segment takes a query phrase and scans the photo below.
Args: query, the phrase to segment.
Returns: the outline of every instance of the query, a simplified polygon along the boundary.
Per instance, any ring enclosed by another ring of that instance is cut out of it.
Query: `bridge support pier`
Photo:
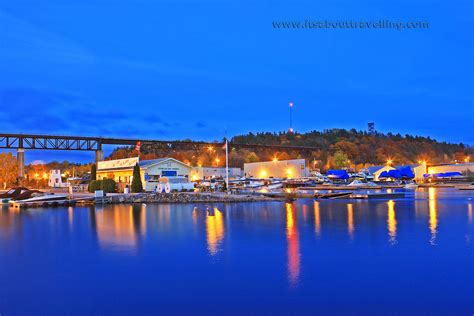
[[[97,149],[95,153],[96,155],[96,165],[99,162],[104,160],[104,156],[103,151],[102,149],[98,149],[98,151]]]
[[[18,175],[18,179],[21,180],[25,177],[24,166],[24,148],[18,148],[17,151],[17,159]]]

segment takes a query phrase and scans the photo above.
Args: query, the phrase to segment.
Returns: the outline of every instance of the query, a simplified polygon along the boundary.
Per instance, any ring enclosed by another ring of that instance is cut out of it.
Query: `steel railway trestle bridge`
[[[0,133],[0,149],[17,149],[18,175],[19,178],[24,178],[24,156],[25,150],[66,150],[95,151],[96,162],[104,160],[104,156],[102,148],[103,145],[133,146],[139,143],[142,145],[159,145],[169,149],[182,150],[195,150],[205,146],[224,146],[224,143],[220,142],[186,141],[175,141],[117,138],[68,136],[48,135],[18,134],[14,134]],[[228,145],[232,148],[242,148],[259,149],[282,150],[310,151],[319,150],[319,147],[280,145],[272,145],[242,144],[229,142]]]

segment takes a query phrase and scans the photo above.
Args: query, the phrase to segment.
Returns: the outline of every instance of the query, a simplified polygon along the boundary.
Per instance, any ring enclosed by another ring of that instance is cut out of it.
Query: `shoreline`
[[[95,204],[116,204],[139,203],[154,203],[158,204],[163,203],[163,204],[174,203],[178,204],[195,203],[205,203],[210,202],[215,203],[219,202],[224,203],[256,202],[284,201],[285,197],[272,197],[261,195],[253,195],[249,194],[237,195],[231,195],[223,193],[194,193],[177,192],[173,193],[146,193],[124,194],[119,194],[109,195],[103,198],[102,201],[96,199],[90,202],[95,202]]]

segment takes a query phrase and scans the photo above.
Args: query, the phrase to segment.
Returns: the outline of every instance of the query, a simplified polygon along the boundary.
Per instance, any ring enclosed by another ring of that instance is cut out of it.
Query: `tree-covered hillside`
[[[317,131],[290,134],[286,132],[274,133],[263,133],[239,135],[232,138],[230,143],[243,144],[282,145],[305,146],[318,147],[312,151],[274,151],[266,149],[257,149],[253,150],[245,149],[229,148],[229,162],[231,166],[242,167],[245,162],[267,161],[275,158],[281,160],[292,158],[306,158],[311,166],[322,169],[346,167],[361,168],[369,165],[386,163],[389,159],[393,164],[408,164],[424,161],[430,164],[439,163],[460,162],[470,159],[473,153],[472,149],[462,144],[451,144],[444,142],[438,142],[428,137],[394,134],[384,134],[378,133],[371,135],[362,131],[338,129],[332,129],[321,132]],[[207,147],[202,147],[196,150],[181,151],[148,145],[143,145],[140,155],[141,159],[150,159],[168,156],[176,158],[194,166],[223,166],[225,162],[224,149],[219,146]],[[108,159],[125,158],[138,155],[132,148],[127,147],[122,147],[115,150]]]

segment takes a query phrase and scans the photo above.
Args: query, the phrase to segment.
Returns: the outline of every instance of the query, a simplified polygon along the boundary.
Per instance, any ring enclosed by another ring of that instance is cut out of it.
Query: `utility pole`
[[[226,162],[226,189],[228,195],[230,193],[229,188],[229,176],[228,159],[228,142],[226,137],[225,142],[225,156]]]

